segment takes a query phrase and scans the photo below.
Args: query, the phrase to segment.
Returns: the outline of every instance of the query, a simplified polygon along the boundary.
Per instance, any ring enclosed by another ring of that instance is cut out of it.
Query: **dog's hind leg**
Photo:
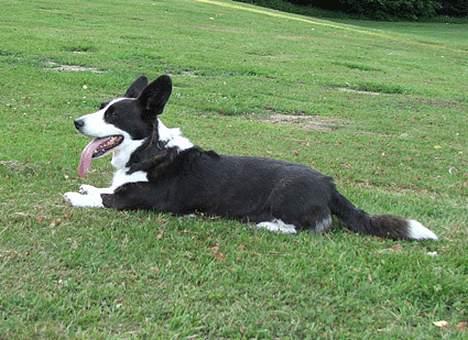
[[[314,201],[305,195],[300,195],[301,193],[298,189],[296,197],[289,197],[288,192],[279,194],[271,198],[271,213],[273,217],[287,225],[294,225],[297,231],[302,230],[308,230],[319,233],[327,231],[330,227],[332,222],[331,213],[328,207],[323,205],[318,199]]]
[[[286,234],[295,234],[297,233],[296,228],[294,225],[285,223],[281,220],[275,219],[274,220],[261,222],[256,224],[257,229],[265,229],[274,232]]]
[[[317,206],[311,206],[307,204],[302,205],[298,204],[294,209],[283,209],[274,213],[274,216],[288,225],[295,225],[298,230],[307,230],[319,233],[326,232],[331,227],[332,221],[331,214],[328,208]]]

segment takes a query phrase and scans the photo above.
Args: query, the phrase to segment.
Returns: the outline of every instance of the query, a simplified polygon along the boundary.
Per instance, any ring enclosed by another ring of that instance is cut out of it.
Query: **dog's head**
[[[88,144],[82,153],[79,170],[80,176],[84,176],[89,168],[92,160],[103,156],[113,151],[117,152],[124,150],[132,151],[142,143],[147,137],[160,138],[154,135],[159,133],[157,116],[161,114],[172,92],[172,82],[170,76],[164,75],[148,84],[148,79],[144,76],[138,77],[128,89],[124,96],[102,104],[99,111],[82,116],[74,121],[75,127],[83,134],[93,138],[92,142]],[[175,130],[164,128],[169,131]]]
[[[75,126],[81,133],[90,137],[104,139],[110,137],[115,136],[119,143],[125,143],[125,140],[139,140],[144,139],[152,133],[153,128],[157,115],[161,114],[172,92],[172,83],[169,76],[164,75],[149,84],[146,77],[142,76],[135,80],[123,97],[118,98],[101,104],[100,109],[96,112],[82,116],[74,121]]]

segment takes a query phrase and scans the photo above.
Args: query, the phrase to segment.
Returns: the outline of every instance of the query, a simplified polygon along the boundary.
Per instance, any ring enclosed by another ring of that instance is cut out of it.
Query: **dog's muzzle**
[[[74,124],[76,129],[79,130],[83,127],[85,123],[84,122],[82,119],[76,119],[75,121],[74,119]]]

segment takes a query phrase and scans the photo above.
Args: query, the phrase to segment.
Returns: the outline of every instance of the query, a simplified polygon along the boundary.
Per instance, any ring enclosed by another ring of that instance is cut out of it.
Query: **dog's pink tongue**
[[[94,152],[97,148],[102,142],[102,141],[103,140],[95,138],[97,139],[92,140],[83,150],[81,154],[80,161],[78,169],[78,173],[80,177],[85,177],[89,170],[91,166],[92,158]]]

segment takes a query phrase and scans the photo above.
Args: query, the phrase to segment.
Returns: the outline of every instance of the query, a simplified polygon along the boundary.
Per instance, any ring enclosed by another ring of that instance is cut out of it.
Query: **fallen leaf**
[[[37,215],[35,219],[37,223],[41,223],[45,221],[44,220],[46,219],[46,217],[42,215]]]
[[[443,147],[439,145],[434,145],[433,148],[436,149],[440,149]]]
[[[161,240],[163,238],[164,234],[164,229],[160,229],[160,230],[157,235],[156,238],[157,240]]]
[[[454,175],[458,170],[454,167],[450,167],[448,170],[448,171],[450,175]]]
[[[397,253],[401,252],[403,248],[402,248],[401,244],[398,243],[392,246],[392,247],[380,250],[379,253]]]
[[[439,320],[441,321],[434,321],[433,323],[436,327],[443,328],[447,328],[448,326],[448,322],[444,320]]]
[[[468,321],[462,321],[458,323],[456,327],[458,331],[465,331],[468,324]]]
[[[393,251],[398,252],[402,251],[402,247],[401,244],[398,243],[394,245],[391,248]]]
[[[51,227],[55,227],[61,224],[62,222],[63,221],[59,218],[55,219],[51,222],[49,226]]]
[[[220,250],[220,248],[218,244],[216,244],[210,247],[212,254],[216,259],[220,261],[224,261],[225,260],[225,256]]]

